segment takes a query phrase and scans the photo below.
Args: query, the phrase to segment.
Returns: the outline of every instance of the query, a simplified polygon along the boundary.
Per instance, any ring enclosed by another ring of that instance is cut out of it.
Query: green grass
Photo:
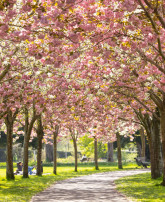
[[[121,178],[115,181],[118,191],[122,192],[125,195],[135,201],[152,202],[158,202],[163,201],[165,202],[165,187],[161,186],[160,183],[162,182],[162,178],[156,179],[151,179],[151,177],[150,173],[146,173],[144,174],[140,174],[132,176]]]
[[[53,183],[57,181],[79,176],[92,174],[94,173],[112,171],[118,170],[117,165],[116,163],[100,163],[99,165],[99,169],[97,172],[94,168],[94,164],[90,163],[81,163],[83,164],[79,164],[78,171],[79,172],[74,172],[74,165],[67,164],[61,165],[57,168],[58,175],[48,174],[50,175],[44,175],[41,177],[35,176],[31,176],[27,179],[23,179],[22,176],[15,176],[15,180],[7,181],[5,178],[6,168],[5,170],[5,165],[1,164],[0,165],[0,201],[7,202],[25,201],[29,201],[33,195],[45,189]],[[127,163],[122,166],[126,169],[134,169],[136,168],[136,164],[132,163]],[[51,173],[53,172],[53,168],[49,163],[49,166],[44,166],[44,173]],[[16,167],[13,169],[16,170]]]

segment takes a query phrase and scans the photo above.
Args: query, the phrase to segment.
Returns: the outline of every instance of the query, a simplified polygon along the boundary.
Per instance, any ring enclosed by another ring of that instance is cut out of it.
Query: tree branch
[[[138,1],[140,5],[144,11],[146,15],[149,19],[156,34],[160,34],[159,33],[158,31],[155,23],[151,17],[149,13],[146,9],[142,2],[140,1],[142,0],[138,0]]]
[[[5,77],[9,70],[11,66],[10,65],[9,63],[0,75],[0,81]]]

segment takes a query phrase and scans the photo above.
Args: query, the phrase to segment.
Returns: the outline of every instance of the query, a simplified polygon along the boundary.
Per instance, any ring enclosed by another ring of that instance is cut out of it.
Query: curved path
[[[117,171],[102,173],[100,173],[84,176],[73,178],[57,182],[44,191],[36,195],[32,198],[31,202],[43,202],[41,201],[50,202],[126,202],[131,201],[125,197],[120,193],[116,191],[114,181],[115,180],[122,177],[131,175],[138,174],[151,171],[148,169],[138,169],[136,170]]]

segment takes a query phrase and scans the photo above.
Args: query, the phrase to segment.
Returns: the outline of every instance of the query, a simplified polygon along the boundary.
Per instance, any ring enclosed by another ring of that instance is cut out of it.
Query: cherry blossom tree
[[[95,64],[101,64],[98,68],[95,66],[91,76],[92,80],[95,76],[93,74],[97,73],[96,79],[98,78],[100,66],[102,66],[101,72],[105,72],[104,75],[109,74],[109,79],[111,79],[111,83],[104,84],[105,91],[108,91],[109,87],[113,88],[118,91],[123,95],[130,97],[133,102],[137,104],[136,108],[140,108],[144,107],[143,112],[147,111],[150,112],[154,110],[157,105],[161,113],[162,115],[164,92],[163,88],[164,66],[163,43],[164,26],[163,17],[164,3],[155,1],[139,1],[107,1],[97,2],[95,6],[89,5],[93,13],[90,13],[90,17],[86,13],[86,19],[91,20],[97,29],[91,32],[89,38],[93,47],[93,49],[85,53],[89,54],[86,58],[87,63],[83,65],[89,64],[88,62]],[[136,89],[137,97],[126,92],[130,92]],[[84,75],[88,77],[90,68],[84,71]],[[104,80],[101,80],[102,83],[108,79],[104,76]],[[160,115],[160,120],[162,120],[164,116]],[[125,89],[125,91],[121,93],[121,89]],[[154,102],[148,102],[150,98]],[[114,74],[118,79],[114,78]],[[164,134],[162,129],[162,137]],[[165,125],[161,123],[162,127]],[[94,56],[92,59],[90,56]],[[157,14],[159,10],[159,14]]]

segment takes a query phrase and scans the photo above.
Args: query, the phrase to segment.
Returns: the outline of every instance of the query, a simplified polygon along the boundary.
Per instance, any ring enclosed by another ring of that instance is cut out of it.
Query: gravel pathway
[[[148,172],[151,170],[147,169],[138,169],[136,170],[116,171],[110,172],[93,174],[91,175],[78,177],[61,181],[58,182],[53,185],[44,191],[36,195],[32,198],[31,202],[43,202],[41,201],[50,202],[129,202],[130,200],[120,193],[116,191],[114,181],[115,180],[122,177],[137,174]]]

